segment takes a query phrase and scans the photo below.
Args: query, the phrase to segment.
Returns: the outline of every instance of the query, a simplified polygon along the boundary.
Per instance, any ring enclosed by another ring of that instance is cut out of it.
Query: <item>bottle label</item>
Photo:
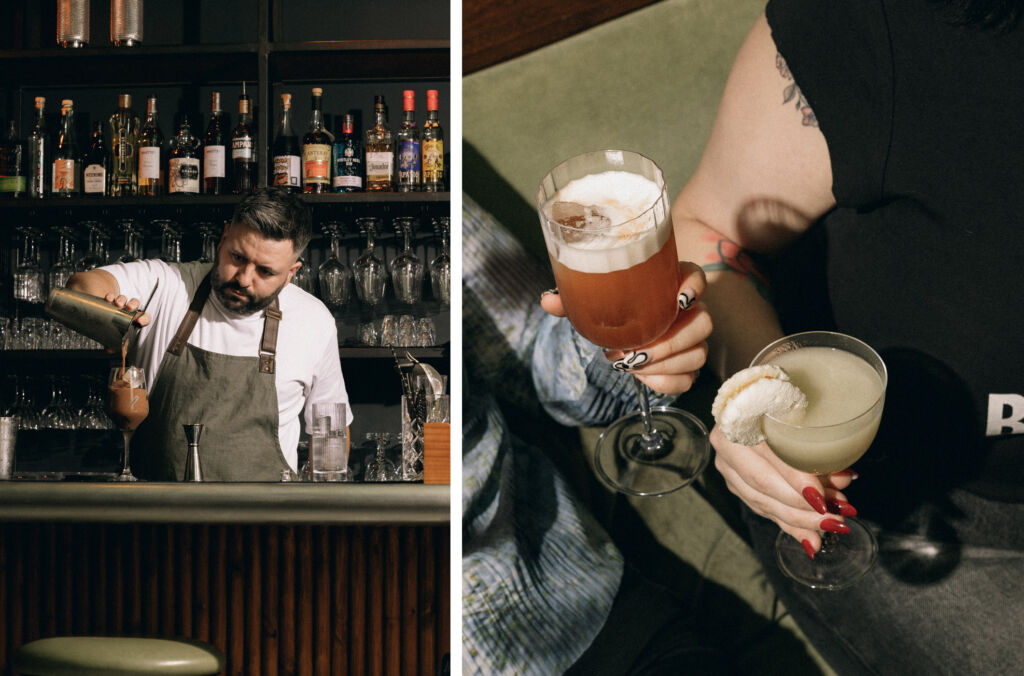
[[[159,180],[160,176],[160,155],[161,149],[157,146],[139,147],[139,179]]]
[[[83,174],[83,189],[86,194],[101,195],[105,194],[106,190],[106,171],[102,164],[92,164],[85,167]]]
[[[76,163],[75,159],[56,159],[53,164],[53,192],[66,191],[74,191],[78,188],[75,183]]]
[[[168,172],[168,193],[199,193],[200,162],[197,158],[170,158]]]
[[[431,140],[422,142],[423,182],[434,184],[443,182],[444,166],[444,144],[442,140]]]
[[[362,189],[362,178],[358,175],[336,175],[333,179],[333,187],[338,188],[347,188]]]
[[[331,147],[327,144],[305,144],[303,148],[303,181],[307,184],[330,184],[330,167]]]
[[[226,164],[225,159],[226,151],[226,147],[222,145],[209,145],[204,147],[203,173],[206,178],[222,178],[226,177]]]
[[[394,155],[390,152],[376,152],[368,151],[366,154],[366,169],[368,182],[377,181],[391,181],[393,173]]]
[[[250,137],[241,137],[232,139],[232,151],[231,155],[233,159],[251,160],[253,156],[253,139]]]
[[[421,158],[420,141],[413,139],[399,141],[398,154],[398,179],[400,184],[415,184],[419,182],[421,170]]]
[[[24,193],[27,188],[27,180],[25,176],[2,176],[0,179],[0,193],[13,193],[17,194]]]
[[[280,155],[273,158],[273,185],[279,186],[296,187],[300,187],[300,171],[301,161],[299,157],[294,155]]]

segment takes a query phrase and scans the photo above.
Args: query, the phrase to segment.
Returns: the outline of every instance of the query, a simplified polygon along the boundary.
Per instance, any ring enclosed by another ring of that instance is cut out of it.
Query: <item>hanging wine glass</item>
[[[315,295],[316,278],[316,274],[312,267],[303,256],[299,260],[302,264],[297,272],[293,275],[291,283],[296,285],[308,293]]]
[[[87,230],[89,234],[89,245],[87,251],[78,261],[76,267],[78,271],[87,271],[105,265],[109,262],[108,250],[109,246],[109,235],[105,227],[99,221],[85,221],[79,224],[80,229]]]
[[[174,221],[170,219],[156,219],[151,224],[161,231],[161,250],[159,258],[165,262],[170,263],[181,263],[181,236],[178,224]]]
[[[30,309],[45,302],[46,281],[45,275],[39,260],[39,232],[29,227],[18,227],[21,238],[18,261],[13,273],[13,296],[19,305],[26,304]]]
[[[450,290],[451,262],[449,252],[449,217],[438,217],[433,220],[434,228],[440,243],[441,251],[430,263],[430,275],[432,292],[435,299],[446,305],[450,305]]]
[[[344,263],[340,243],[340,239],[342,228],[341,224],[335,221],[331,221],[324,224],[323,228],[329,239],[330,253],[318,269],[320,296],[321,300],[333,311],[338,311],[346,305],[350,298],[352,273]]]
[[[357,295],[360,301],[374,307],[384,299],[387,274],[384,261],[375,254],[374,239],[378,231],[380,218],[372,217],[364,217],[356,220],[361,233],[365,234],[366,240],[366,248],[353,264],[353,272]]]
[[[134,219],[128,218],[118,220],[117,225],[123,232],[123,245],[122,252],[117,259],[117,262],[126,263],[140,260],[144,257],[143,238],[143,234]]]
[[[75,248],[74,234],[71,228],[66,226],[58,226],[56,230],[58,237],[57,259],[48,272],[48,286],[50,290],[65,287],[75,270],[74,256]]]
[[[217,239],[216,232],[211,222],[200,222],[195,224],[195,229],[200,233],[200,254],[197,260],[202,263],[214,263],[216,259],[216,253]]]
[[[396,233],[402,237],[403,243],[403,250],[391,261],[391,275],[396,299],[400,302],[412,305],[417,303],[421,300],[422,294],[424,265],[416,255],[412,247],[412,235],[417,219],[410,217],[400,217],[394,219]]]

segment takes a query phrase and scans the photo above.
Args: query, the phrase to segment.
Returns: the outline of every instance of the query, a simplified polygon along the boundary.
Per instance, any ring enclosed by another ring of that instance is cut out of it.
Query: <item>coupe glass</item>
[[[752,365],[772,363],[785,369],[793,382],[805,393],[809,401],[807,412],[796,424],[765,415],[762,424],[767,443],[780,459],[798,470],[823,476],[849,467],[861,457],[872,443],[880,424],[887,382],[887,368],[876,351],[860,340],[840,333],[819,331],[800,333],[782,338],[765,347],[753,360]],[[877,542],[872,532],[857,520],[848,517],[844,520],[851,533],[840,536],[830,532],[822,533],[822,547],[812,560],[795,539],[780,531],[776,541],[776,558],[781,569],[789,577],[812,588],[834,590],[851,586],[870,570],[877,557]]]
[[[537,192],[537,207],[559,293],[570,322],[584,338],[605,349],[636,351],[659,338],[672,325],[679,311],[678,296],[680,277],[667,190],[661,169],[647,157],[629,151],[609,150],[586,153],[569,159],[552,169],[542,180]],[[615,421],[600,435],[595,452],[595,468],[604,481],[622,493],[637,496],[656,496],[671,493],[691,483],[706,467],[711,451],[706,427],[695,415],[669,406],[650,407],[646,386],[633,378],[640,409]],[[592,205],[599,200],[633,202],[632,211],[616,213],[600,207],[605,217],[582,223],[564,212],[597,214]],[[581,204],[570,194],[580,183],[562,192],[568,185],[582,179],[600,182],[600,189]]]
[[[439,217],[434,220],[434,227],[440,243],[441,249],[439,253],[430,263],[430,275],[432,292],[435,299],[446,305],[450,305],[450,289],[451,263],[449,251],[449,217]]]
[[[357,295],[360,301],[372,307],[377,305],[383,301],[385,292],[387,273],[384,261],[376,254],[374,240],[379,228],[379,219],[375,217],[365,217],[357,219],[360,231],[366,238],[366,247],[361,255],[353,262],[353,272]]]
[[[129,366],[125,368],[117,367],[111,369],[108,384],[107,412],[116,427],[122,431],[124,442],[122,470],[116,481],[137,481],[136,477],[131,473],[129,453],[130,449],[130,440],[137,426],[147,417],[149,410],[145,373],[141,368]]]
[[[339,311],[348,303],[351,295],[351,286],[352,272],[343,261],[344,257],[341,248],[342,225],[334,220],[324,224],[323,228],[328,237],[330,249],[329,254],[318,269],[320,296],[321,300],[333,311]]]
[[[403,248],[391,262],[391,276],[396,299],[402,303],[412,305],[418,303],[422,297],[424,264],[415,253],[412,246],[412,237],[416,221],[413,217],[399,217],[394,220],[396,234],[401,236],[403,243]]]

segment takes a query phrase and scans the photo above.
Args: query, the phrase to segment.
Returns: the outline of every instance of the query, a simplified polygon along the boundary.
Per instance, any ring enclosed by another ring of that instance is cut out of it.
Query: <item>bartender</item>
[[[145,313],[136,320],[143,327],[128,362],[146,369],[150,412],[133,436],[132,471],[142,479],[169,481],[183,479],[187,446],[182,424],[204,423],[200,453],[204,479],[216,481],[280,481],[284,468],[296,469],[301,413],[307,429],[312,429],[312,407],[315,402],[349,403],[340,365],[335,321],[322,301],[290,282],[303,263],[298,259],[312,237],[310,211],[297,196],[277,188],[259,188],[244,198],[237,206],[218,243],[215,263],[168,263],[161,260],[147,260],[111,265],[73,275],[67,287],[101,297],[117,306],[135,310],[153,292]],[[347,425],[352,421],[351,406],[347,406]]]

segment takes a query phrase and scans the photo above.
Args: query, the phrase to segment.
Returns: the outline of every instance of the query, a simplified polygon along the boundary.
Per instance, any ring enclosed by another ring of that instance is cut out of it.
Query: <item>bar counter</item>
[[[412,525],[447,524],[450,516],[450,486],[409,483],[261,483],[87,482],[61,481],[0,481],[0,521],[50,521],[128,523],[169,523],[367,525]]]

